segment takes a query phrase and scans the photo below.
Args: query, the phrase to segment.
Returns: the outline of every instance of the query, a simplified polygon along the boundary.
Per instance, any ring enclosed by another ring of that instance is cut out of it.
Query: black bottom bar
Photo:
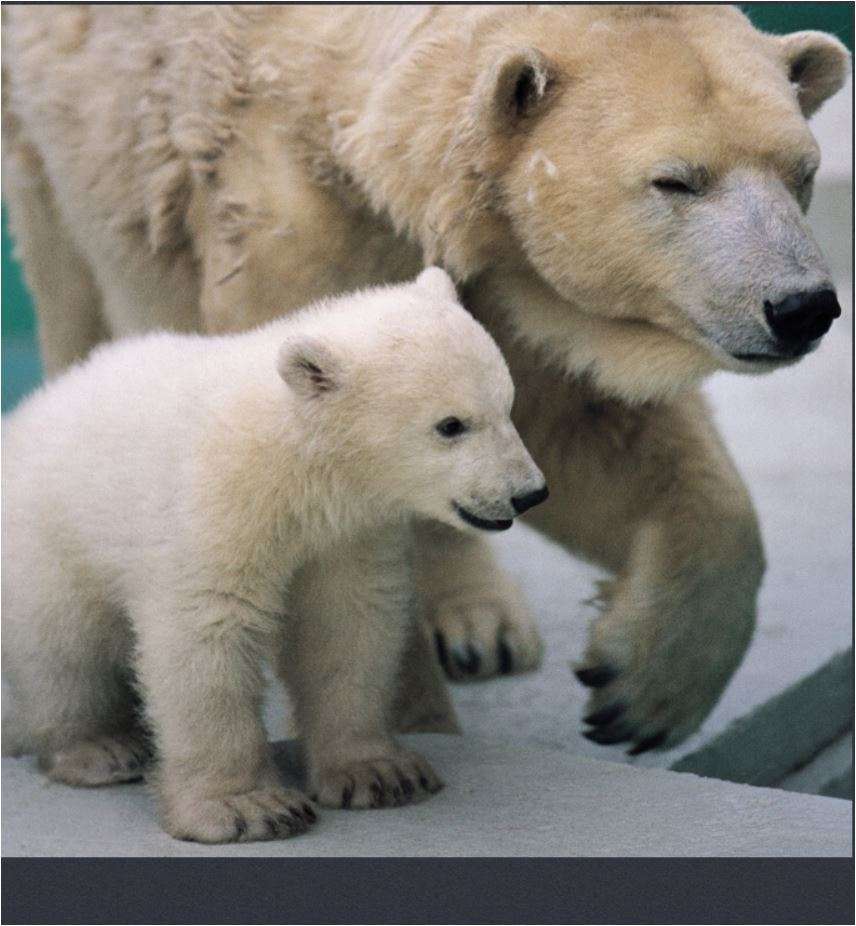
[[[12,859],[2,860],[2,917],[4,924],[365,924],[553,924],[598,923],[834,924],[854,922],[854,871],[848,859]]]

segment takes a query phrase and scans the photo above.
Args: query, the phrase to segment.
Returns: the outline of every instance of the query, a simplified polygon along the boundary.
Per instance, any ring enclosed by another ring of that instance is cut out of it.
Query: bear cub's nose
[[[777,304],[765,303],[765,316],[772,331],[778,339],[794,347],[804,346],[826,334],[834,320],[840,316],[841,310],[834,290],[826,289],[817,291],[791,294]]]
[[[545,485],[539,489],[522,496],[512,497],[511,502],[515,511],[520,514],[544,501],[548,497],[549,493],[548,487]]]

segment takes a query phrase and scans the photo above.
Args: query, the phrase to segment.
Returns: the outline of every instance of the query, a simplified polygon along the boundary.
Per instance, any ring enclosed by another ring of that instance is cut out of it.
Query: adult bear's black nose
[[[549,493],[548,487],[545,485],[539,489],[522,496],[512,497],[511,501],[513,507],[518,514],[521,514],[527,510],[542,502],[548,497]]]
[[[791,294],[777,304],[765,303],[765,316],[772,331],[778,339],[791,346],[800,347],[823,336],[829,329],[834,319],[839,318],[841,311],[835,291],[828,289]]]

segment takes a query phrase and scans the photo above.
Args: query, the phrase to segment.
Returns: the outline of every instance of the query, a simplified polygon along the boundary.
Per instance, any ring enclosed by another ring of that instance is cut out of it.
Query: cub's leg
[[[409,535],[401,530],[388,530],[331,552],[302,570],[294,585],[293,620],[279,663],[280,674],[292,693],[307,760],[310,792],[325,806],[362,808],[400,805],[423,799],[442,788],[442,782],[422,756],[398,746],[392,737],[394,701],[403,652],[415,627],[410,571],[407,567]]]
[[[43,171],[40,158],[34,148],[20,136],[16,119],[11,114],[4,121],[4,198],[8,205],[11,228],[24,267],[27,283],[35,298],[42,363],[46,376],[50,377],[82,358],[98,343],[109,336],[102,319],[100,293],[87,263],[73,243],[56,206],[50,183]]]
[[[307,831],[316,815],[303,793],[283,787],[270,755],[260,714],[263,684],[260,662],[282,616],[261,612],[237,597],[211,594],[184,600],[152,601],[133,609],[138,632],[138,672],[160,762],[154,776],[165,830],[176,838],[211,843],[283,838]]]
[[[36,752],[41,769],[53,780],[76,786],[97,786],[141,779],[148,759],[148,742],[138,722],[138,707],[128,669],[132,641],[126,619],[90,593],[89,583],[65,573],[61,565],[53,564],[48,574],[37,571],[38,558],[31,559],[32,569],[21,569],[22,561],[18,557],[32,537],[9,535],[19,549],[9,555],[3,590],[3,670],[10,689],[3,716],[4,752],[14,754]]]
[[[418,545],[416,576],[428,629],[434,638],[440,663],[448,676],[456,680],[485,679],[496,675],[530,671],[538,667],[542,659],[543,645],[533,618],[518,588],[499,567],[487,541],[444,526],[422,522],[417,529]]]

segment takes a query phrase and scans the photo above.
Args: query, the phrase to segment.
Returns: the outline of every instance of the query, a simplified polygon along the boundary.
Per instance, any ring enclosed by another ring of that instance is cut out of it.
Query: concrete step
[[[853,717],[853,650],[849,649],[838,654],[822,666],[767,702],[733,723],[722,733],[697,751],[687,755],[673,765],[672,769],[740,783],[779,787],[811,793],[822,793],[827,782],[843,773],[851,762]],[[804,774],[796,773],[799,768],[805,769]]]
[[[599,856],[847,856],[851,851],[851,803],[842,800],[754,787],[656,769],[635,769],[612,762],[598,761],[554,750],[466,736],[414,735],[402,739],[425,754],[446,780],[446,789],[425,803],[409,807],[372,811],[322,811],[318,824],[306,835],[287,841],[209,847],[173,840],[158,828],[151,793],[141,784],[82,791],[47,782],[35,769],[31,758],[2,760],[4,810],[2,846],[4,856]],[[299,783],[294,743],[278,743],[274,749],[288,784]]]

